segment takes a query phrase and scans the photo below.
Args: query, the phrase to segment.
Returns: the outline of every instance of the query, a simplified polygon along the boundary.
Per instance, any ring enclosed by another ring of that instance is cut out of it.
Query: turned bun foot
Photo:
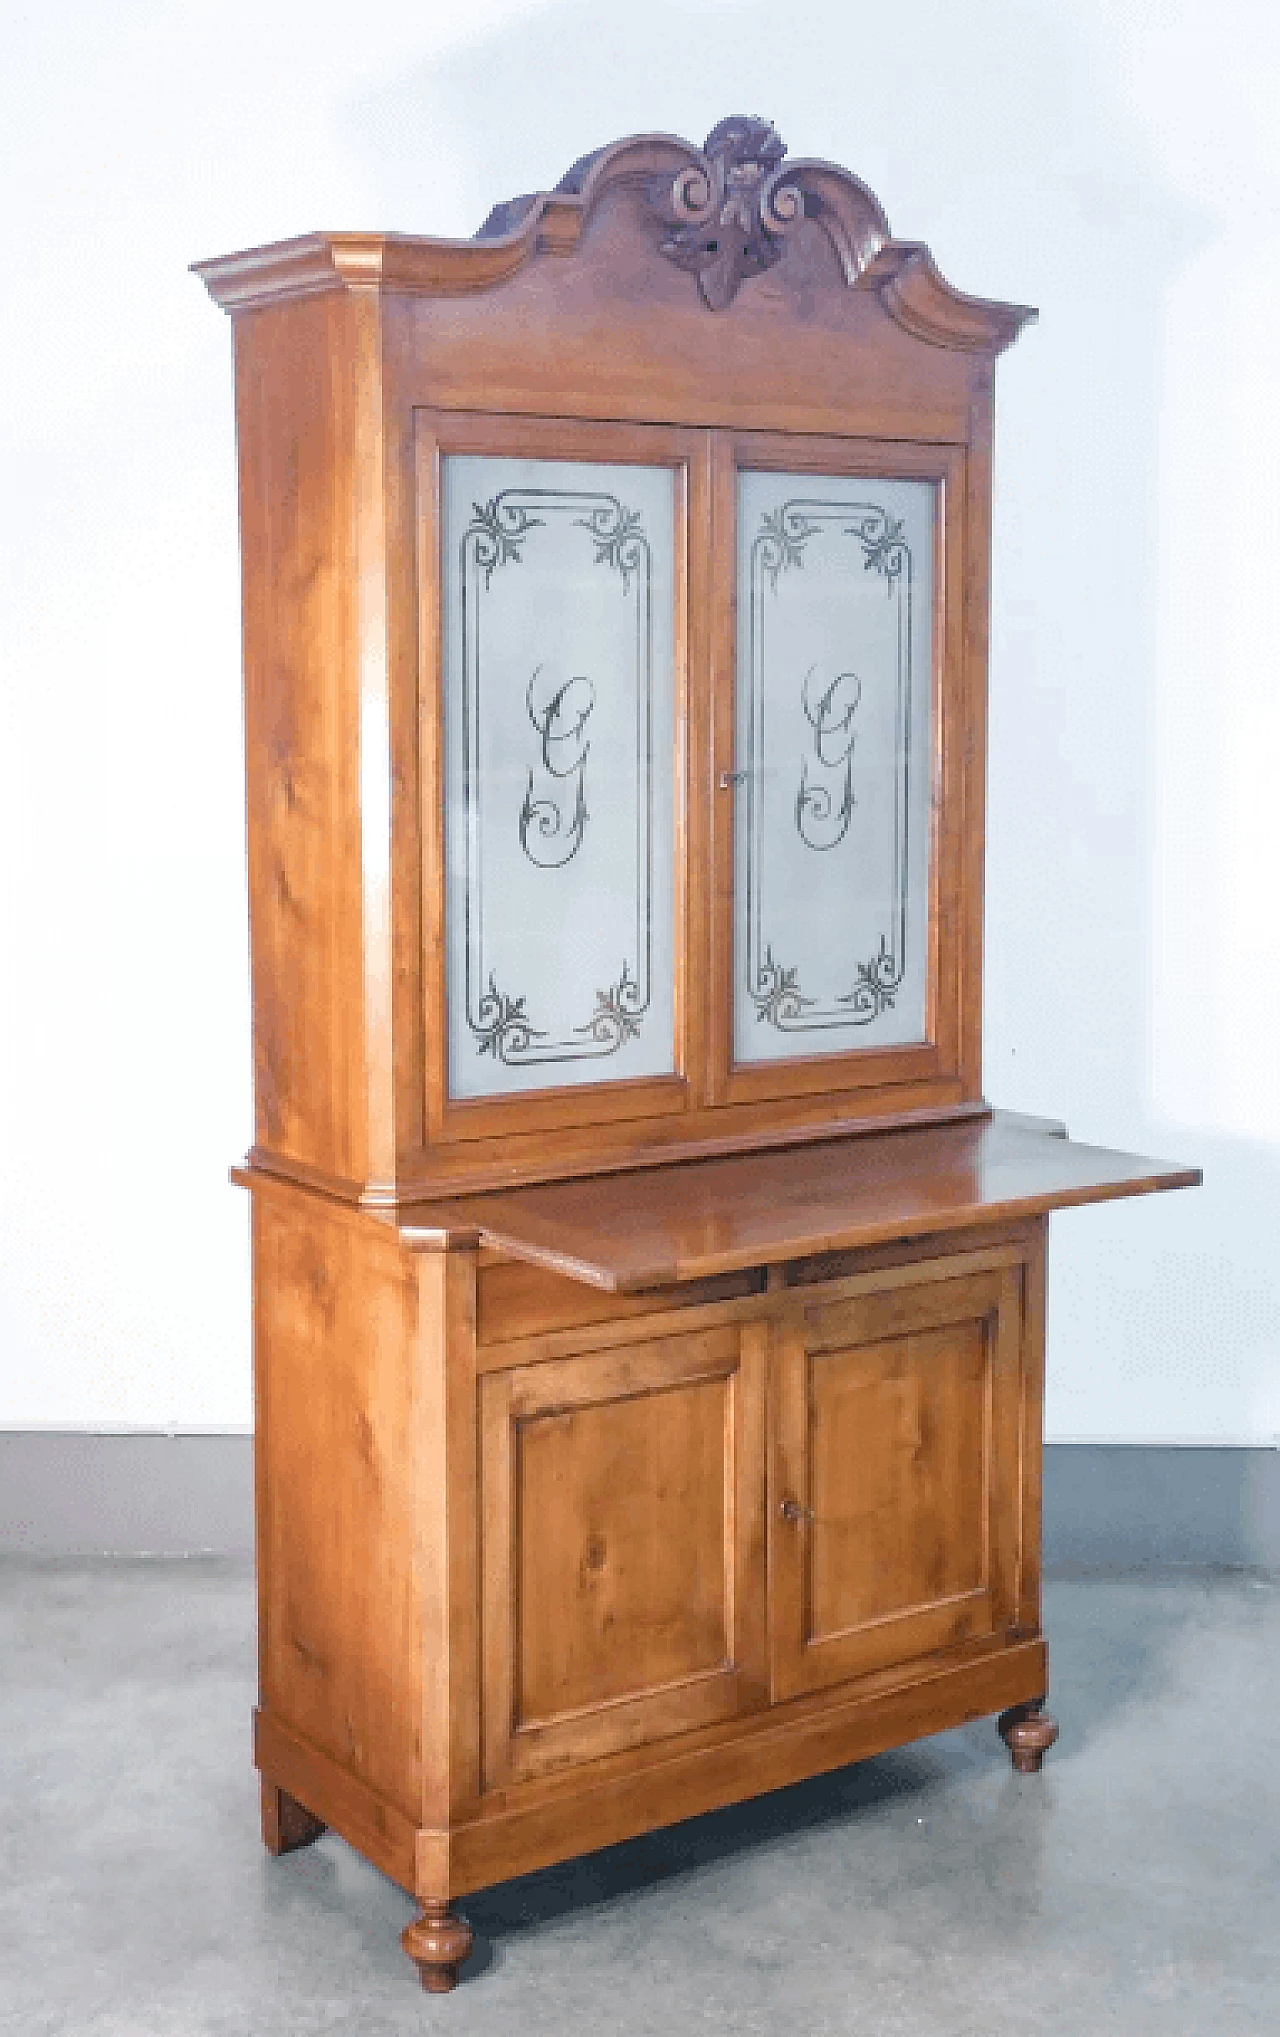
[[[417,1967],[422,1986],[427,1992],[440,1993],[451,1991],[457,1984],[457,1968],[470,1955],[474,1935],[465,1920],[451,1911],[445,1901],[423,1903],[423,1915],[404,1929],[401,1941],[404,1950]]]
[[[1040,1709],[1043,1700],[1013,1707],[1001,1714],[998,1720],[998,1730],[1009,1750],[1014,1769],[1020,1774],[1034,1774],[1040,1772],[1045,1754],[1058,1738],[1059,1729],[1056,1721]]]
[[[326,1831],[324,1823],[264,1775],[261,1779],[261,1810],[263,1842],[270,1854],[276,1857],[310,1845]]]

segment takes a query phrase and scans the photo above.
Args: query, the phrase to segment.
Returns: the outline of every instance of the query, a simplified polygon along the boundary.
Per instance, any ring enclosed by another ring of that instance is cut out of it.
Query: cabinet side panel
[[[415,1564],[413,1436],[419,1297],[414,1260],[379,1226],[299,1195],[293,1208],[255,1196],[255,1281],[261,1702],[270,1718],[328,1754],[346,1771],[415,1821],[420,1793],[421,1616]]]
[[[475,1363],[476,1253],[467,1251],[421,1254],[416,1266],[422,1339],[417,1364],[414,1446],[417,1491],[416,1540],[421,1568],[423,1637],[421,1703],[423,1760],[420,1822],[439,1831],[479,1794],[479,1653],[480,1527],[478,1507],[478,1418]],[[418,1893],[439,1896],[443,1890],[427,1885]]]
[[[1019,1624],[1027,1634],[1039,1633],[1041,1620],[1043,1445],[1045,1366],[1047,1218],[1041,1218],[1035,1226],[1033,1247],[1028,1255],[1022,1291],[1023,1315],[1022,1327],[1023,1357],[1021,1416],[1019,1595]]]
[[[359,364],[355,310],[348,300],[335,294],[240,315],[235,332],[243,592],[246,749],[257,1144],[258,1152],[352,1181],[366,1173],[359,746],[358,600],[355,501]]]

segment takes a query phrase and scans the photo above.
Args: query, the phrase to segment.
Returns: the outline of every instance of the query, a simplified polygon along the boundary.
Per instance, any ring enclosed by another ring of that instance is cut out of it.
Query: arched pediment
[[[895,241],[877,196],[850,171],[818,159],[789,157],[772,123],[752,116],[731,116],[714,127],[701,148],[673,135],[629,136],[578,159],[551,191],[522,194],[498,203],[471,240],[364,234],[315,235],[196,266],[215,298],[226,307],[363,283],[421,295],[450,296],[493,289],[540,257],[574,257],[595,214],[622,188],[639,198],[631,217],[660,254],[683,272],[710,316],[726,316],[757,278],[783,259],[789,237],[801,229],[821,232],[834,254],[834,287],[874,291],[893,322],[935,347],[999,352],[1035,314],[1029,308],[968,297],[945,281],[923,243]]]

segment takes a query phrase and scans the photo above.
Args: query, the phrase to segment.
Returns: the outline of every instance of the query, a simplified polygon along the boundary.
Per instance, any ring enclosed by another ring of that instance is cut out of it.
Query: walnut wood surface
[[[846,170],[785,155],[767,122],[731,119],[699,150],[673,136],[635,136],[581,160],[552,192],[502,203],[471,243],[379,234],[314,235],[199,266],[212,295],[234,314],[241,521],[255,1083],[255,1144],[239,1179],[253,1190],[260,1699],[253,1724],[267,1847],[283,1852],[331,1827],[421,1903],[403,1943],[429,1992],[452,1988],[472,1934],[448,1906],[458,1895],[996,1711],[1016,1767],[1034,1770],[1054,1737],[1039,1616],[1046,1212],[1196,1182],[1198,1171],[1070,1143],[1053,1124],[989,1114],[981,1096],[982,909],[993,364],[1032,313],[962,296]],[[440,457],[462,450],[666,463],[676,475],[675,1075],[462,1104],[447,1096],[440,616]],[[735,466],[930,477],[938,486],[927,1038],[904,1048],[742,1069],[732,1059],[732,752]]]
[[[1059,1737],[1058,1723],[1043,1710],[1043,1698],[1009,1708],[998,1719],[998,1730],[1008,1749],[1014,1770],[1022,1774],[1036,1774],[1041,1770],[1045,1755]]]
[[[326,1828],[322,1820],[315,1816],[264,1773],[261,1777],[261,1819],[263,1840],[268,1852],[274,1857],[305,1848],[322,1836]]]
[[[767,1702],[765,1568],[767,1328],[747,1321],[623,1344],[488,1374],[481,1390],[485,1784],[488,1789],[742,1714]]]
[[[235,315],[241,505],[256,1092],[254,1165],[370,1207],[396,1207],[432,1195],[650,1164],[979,1111],[987,567],[993,358],[1030,314],[965,298],[941,281],[920,244],[892,241],[876,201],[850,173],[764,147],[754,191],[755,251],[723,304],[664,242],[685,232],[654,195],[680,188],[686,226],[723,203],[724,133],[709,155],[671,137],[636,137],[601,152],[554,193],[513,207],[470,244],[376,235],[317,236],[199,266],[211,290]],[[445,1096],[437,489],[440,450],[463,444],[547,454],[671,460],[681,482],[675,569],[677,610],[676,1075],[457,1104]],[[932,475],[941,482],[930,949],[934,962],[927,1040],[904,1048],[734,1069],[727,1025],[732,800],[719,789],[732,684],[734,462]],[[767,123],[728,123],[750,155]]]
[[[778,1341],[770,1518],[773,1691],[780,1697],[818,1689],[988,1633],[1007,1631],[1016,1618],[1021,1497],[1017,1489],[1017,1425],[1022,1392],[1021,1268],[1012,1260],[981,1273],[889,1285],[840,1301],[807,1304],[783,1320]]]
[[[855,1761],[1022,1703],[1044,1688],[1047,1656],[1043,1640],[1028,1639],[995,1646],[980,1643],[946,1658],[927,1658],[852,1686],[770,1707],[769,1711],[638,1749],[490,1796],[447,1828],[405,1828],[392,1807],[353,1779],[345,1767],[261,1716],[256,1720],[260,1760],[267,1752],[325,1812],[326,1822],[399,1886],[425,1900],[446,1888],[451,1898]]]
[[[890,1134],[581,1182],[556,1183],[507,1194],[469,1198],[455,1209],[458,1221],[477,1226],[489,1246],[610,1291],[633,1291],[836,1249],[1042,1214],[1054,1209],[1197,1184],[1199,1170],[1072,1142],[996,1114],[989,1122]],[[401,1234],[412,1244],[420,1216],[424,1239],[451,1219],[449,1209],[429,1206],[403,1213]]]
[[[415,1822],[420,1812],[423,1762],[416,1707],[423,1679],[424,1643],[424,1575],[415,1537],[415,1504],[425,1468],[415,1429],[429,1373],[417,1284],[450,1262],[409,1256],[384,1225],[346,1223],[342,1212],[296,1193],[288,1207],[254,1198],[255,1355],[260,1687],[262,1708],[347,1765],[353,1774]],[[313,1809],[304,1791],[268,1758],[263,1771]]]
[[[718,1106],[771,1106],[819,1096],[830,1115],[839,1115],[841,1097],[870,1092],[884,1105],[911,1085],[940,1096],[953,1090],[975,1098],[980,1092],[980,1066],[962,1064],[961,1047],[972,1018],[961,1006],[972,941],[980,938],[981,890],[965,884],[966,819],[980,807],[983,751],[966,740],[971,704],[965,645],[966,605],[981,604],[981,580],[968,587],[963,566],[968,525],[964,453],[958,447],[836,437],[725,433],[713,434],[711,714],[711,781],[717,787],[711,815],[712,954],[707,1098]],[[937,572],[929,627],[935,648],[930,722],[936,766],[932,800],[933,849],[924,906],[928,926],[929,994],[925,1041],[888,1048],[852,1047],[847,1051],[735,1066],[733,1055],[734,963],[734,792],[721,783],[735,757],[736,510],[738,474],[742,469],[933,480],[940,490]]]
[[[422,1987],[429,1993],[447,1993],[457,1985],[459,1965],[471,1954],[473,1934],[468,1924],[443,1902],[426,1901],[421,1917],[404,1929],[401,1939],[402,1947],[417,1967]]]
[[[649,241],[671,260],[669,194],[677,183],[690,193],[690,172],[710,194],[717,181],[713,146],[719,131],[736,123],[722,122],[703,151],[676,137],[657,134],[628,137],[575,164],[554,190],[497,205],[472,241],[371,233],[314,234],[193,264],[217,303],[229,310],[343,289],[370,287],[443,297],[492,289],[541,256],[574,254],[599,212],[619,193],[638,196]],[[770,159],[766,208],[781,245],[826,242],[833,269],[843,287],[872,289],[901,328],[940,347],[994,352],[1008,345],[1035,313],[1031,308],[969,298],[946,283],[922,243],[893,241],[880,203],[862,182],[840,166],[802,159],[784,161]],[[786,202],[792,192],[802,201],[794,208]]]

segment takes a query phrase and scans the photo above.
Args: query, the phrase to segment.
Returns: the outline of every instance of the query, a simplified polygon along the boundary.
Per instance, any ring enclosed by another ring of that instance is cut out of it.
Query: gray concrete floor
[[[799,2037],[1022,2037],[1231,2037],[1280,2032],[1280,1586],[1256,1576],[1207,1574],[1054,1581],[1045,1594],[1061,1739],[1039,1779],[1015,1778],[988,1722],[467,1900],[478,1947],[454,1996],[423,1996],[396,1942],[411,1903],[335,1838],[276,1863],[261,1852],[248,1747],[254,1605],[249,1568],[235,1562],[0,1562],[0,2030],[26,2037],[239,2037],[239,2033],[519,2033],[519,2037],[785,2031]]]

